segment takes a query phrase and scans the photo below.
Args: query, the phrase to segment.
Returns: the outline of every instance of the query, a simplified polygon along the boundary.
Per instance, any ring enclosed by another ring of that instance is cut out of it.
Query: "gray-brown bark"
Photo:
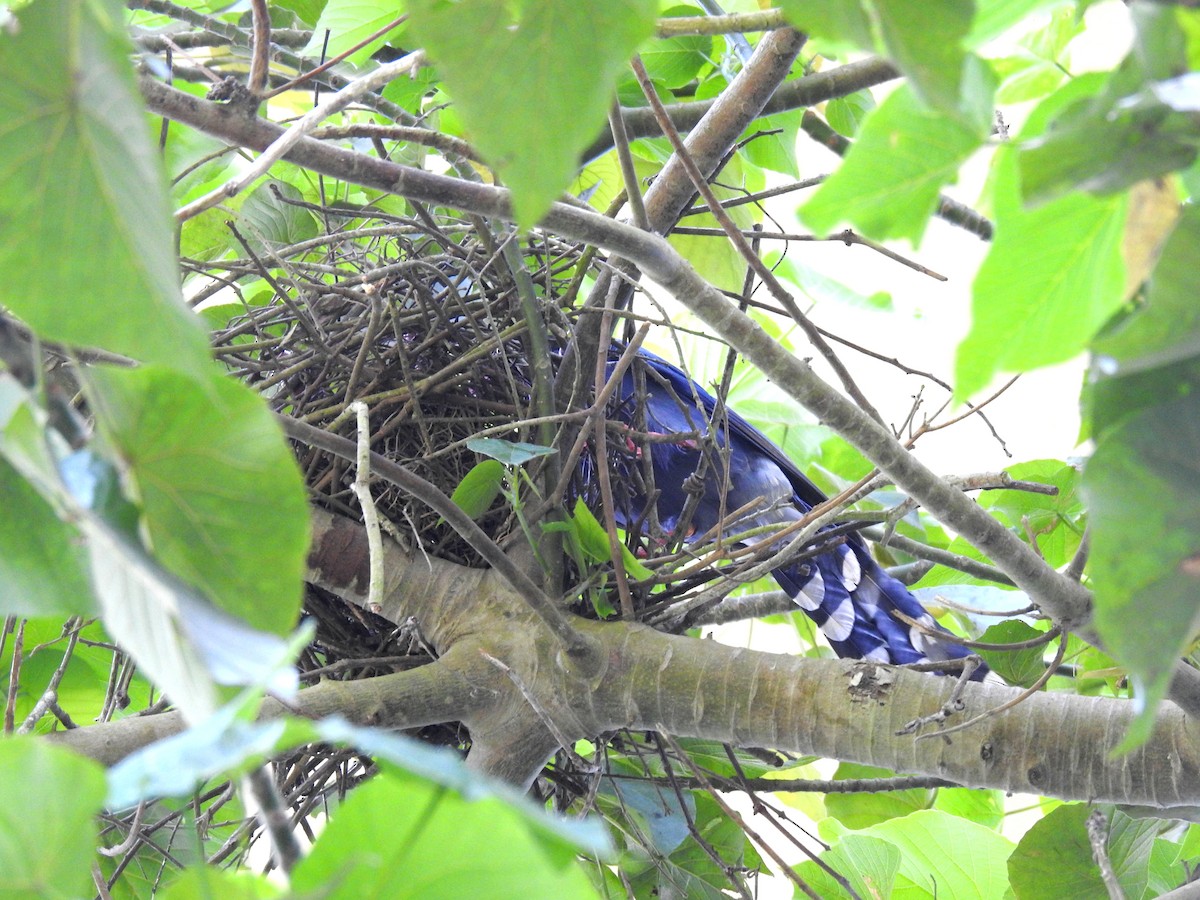
[[[1160,708],[1151,741],[1126,756],[1110,759],[1134,714],[1131,702],[1046,692],[948,739],[895,735],[906,722],[939,709],[949,696],[954,679],[843,660],[814,660],[729,647],[715,642],[659,633],[643,626],[578,620],[577,627],[603,647],[605,666],[590,678],[571,671],[549,630],[495,574],[411,555],[389,541],[386,545],[388,581],[382,613],[397,622],[414,615],[442,659],[429,668],[358,682],[323,685],[301,693],[300,710],[316,716],[335,708],[358,721],[390,727],[410,727],[439,720],[460,720],[472,731],[474,767],[511,781],[528,784],[556,746],[621,728],[665,730],[673,734],[830,757],[942,778],[965,785],[1076,799],[1165,807],[1200,804],[1200,728],[1171,703]],[[363,600],[365,588],[358,566],[364,559],[365,536],[359,527],[318,510],[311,578],[349,600]],[[163,734],[137,719],[60,734],[55,739],[108,762]],[[964,690],[965,718],[1010,701],[1019,691],[998,684],[971,684]]]

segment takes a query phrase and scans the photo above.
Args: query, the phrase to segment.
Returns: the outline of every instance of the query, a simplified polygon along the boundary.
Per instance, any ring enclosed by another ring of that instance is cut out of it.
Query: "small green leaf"
[[[491,458],[507,465],[519,465],[536,458],[551,455],[557,452],[555,448],[529,443],[491,438],[473,438],[467,441],[468,449]]]
[[[576,537],[585,554],[595,562],[606,563],[611,561],[611,551],[607,532],[581,498],[577,498],[572,517]],[[644,580],[652,577],[653,573],[633,555],[629,549],[621,543],[622,558],[627,574],[638,580]]]
[[[97,836],[94,816],[100,812],[104,799],[104,775],[101,766],[64,749],[46,744],[42,739],[22,738],[0,740],[0,870],[4,873],[0,889],[0,897],[64,900],[91,895],[90,863],[94,859]]]
[[[477,519],[489,510],[492,504],[501,493],[505,471],[504,464],[494,459],[487,459],[478,463],[467,472],[453,492],[450,499],[473,519]]]
[[[1008,651],[982,650],[976,651],[996,673],[1012,684],[1028,687],[1044,674],[1046,665],[1043,660],[1046,644],[1040,646]],[[980,638],[983,643],[1019,643],[1043,637],[1044,633],[1023,622],[1013,620],[998,623],[988,628]]]

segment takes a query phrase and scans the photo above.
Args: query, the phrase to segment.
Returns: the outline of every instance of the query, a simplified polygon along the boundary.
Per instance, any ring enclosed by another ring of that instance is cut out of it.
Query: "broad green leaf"
[[[977,0],[976,12],[967,41],[968,46],[977,47],[998,37],[1015,25],[1027,21],[1031,14],[1041,9],[1061,5],[1064,0]]]
[[[1014,893],[1022,900],[1088,900],[1109,895],[1095,861],[1087,830],[1087,821],[1096,808],[1083,804],[1064,804],[1053,810],[1028,831],[1008,861]],[[1149,882],[1152,846],[1160,824],[1152,820],[1134,819],[1111,807],[1106,812],[1106,850],[1125,897],[1143,897]]]
[[[1153,712],[1169,681],[1171,668],[1198,626],[1195,597],[1200,580],[1196,552],[1200,544],[1200,460],[1195,451],[1200,445],[1200,399],[1192,392],[1140,411],[1102,434],[1084,472],[1084,492],[1090,507],[1093,532],[1090,566],[1094,577],[1096,626],[1114,658],[1131,670],[1141,703],[1141,716],[1129,739],[1148,736]]]
[[[310,892],[330,899],[371,897],[434,899],[472,897],[521,900],[532,897],[587,898],[596,896],[574,856],[575,848],[561,837],[538,827],[498,797],[484,797],[469,801],[457,792],[386,766],[382,772],[355,790],[335,812],[308,854],[292,872],[291,889],[300,894]]]
[[[1159,367],[1200,356],[1200,309],[1195,301],[1200,294],[1200,268],[1196,267],[1195,250],[1200,244],[1200,209],[1191,205],[1185,207],[1164,247],[1149,281],[1144,302],[1137,311],[1094,342],[1093,351],[1115,362],[1118,373],[1124,368],[1136,371]],[[1106,360],[1104,369],[1110,368]]]
[[[525,442],[511,441],[493,438],[474,438],[467,441],[467,448],[506,465],[519,465],[537,458],[557,453],[555,448]]]
[[[986,132],[925,109],[907,86],[900,86],[863,122],[858,140],[840,166],[801,209],[801,216],[812,229],[825,235],[842,221],[875,238],[906,238],[916,245],[921,239],[927,222],[936,207],[940,188],[954,180],[963,161],[980,146]]]
[[[104,775],[101,766],[64,749],[47,745],[38,738],[0,739],[0,872],[0,899],[7,900],[38,898],[45,900],[67,900],[92,894],[90,867],[97,838],[95,819],[104,801]]]
[[[899,819],[891,819],[856,833],[885,840],[899,848],[901,861],[895,884],[895,897],[917,897],[942,896],[965,900],[972,898],[1003,898],[1009,885],[1006,863],[1015,845],[990,829],[938,810],[922,810]]]
[[[272,881],[269,876],[248,871],[225,869],[214,866],[197,865],[187,868],[163,892],[155,894],[165,900],[260,900],[270,900],[285,895],[283,886]]]
[[[914,811],[929,808],[934,798],[934,789],[916,788],[908,790],[871,793],[860,792],[854,793],[838,792],[826,794],[824,802],[827,812],[849,829],[859,830],[889,819],[906,816]],[[896,774],[889,770],[852,763],[841,762],[834,776],[836,780],[848,780],[887,777]]]
[[[0,32],[0,176],[0,268],[7,284],[21,287],[4,293],[3,303],[44,338],[75,344],[101,347],[142,360],[196,372],[210,368],[208,348],[201,328],[181,300],[161,163],[151,141],[129,61],[134,49],[125,36],[124,9],[112,0],[78,3],[67,0],[47,0],[24,6],[17,14],[18,27]],[[54,249],[53,265],[47,265],[48,247]]]
[[[1005,820],[1005,795],[1003,791],[963,788],[938,788],[934,808],[993,829],[999,829]]]
[[[995,239],[973,285],[972,328],[956,353],[956,395],[965,399],[986,386],[998,371],[1023,371],[1067,360],[1078,354],[1121,304],[1125,278],[1121,249],[1126,207],[1124,196],[1097,198],[1084,194],[1070,194],[1029,211],[1020,205],[1018,162],[1010,148],[1001,148],[994,173]],[[1053,114],[1065,104],[1096,89],[1096,81],[1086,76],[1069,83],[1035,110],[1022,133],[1022,139],[1037,136]]]
[[[1042,202],[1076,189],[1105,193],[1121,190],[1141,181],[1188,167],[1195,158],[1200,131],[1192,116],[1196,106],[1196,81],[1192,74],[1179,75],[1188,68],[1185,41],[1173,7],[1139,3],[1132,11],[1136,28],[1134,48],[1093,97],[1081,100],[1061,110],[1041,137],[1027,142],[1019,154],[1023,195],[1028,203]]]
[[[412,28],[440,70],[460,112],[470,139],[513,192],[514,217],[522,228],[532,227],[571,180],[581,151],[604,125],[616,78],[633,51],[651,34],[657,3],[651,0],[593,0],[565,3],[548,0],[460,0],[411,0]],[[530,98],[536,98],[536,114],[515,116],[514,110],[526,109]]]
[[[798,27],[832,41],[834,46],[848,46],[870,52],[879,52],[891,58],[908,78],[912,89],[926,107],[968,121],[977,121],[982,114],[990,118],[990,89],[984,66],[964,49],[964,42],[971,28],[975,4],[969,0],[852,0],[834,3],[823,0],[781,0],[781,5],[790,20]]]
[[[5,512],[0,517],[0,615],[45,616],[57,614],[67,615],[94,612],[95,604],[87,574],[86,555],[80,546],[78,530],[63,521],[41,495],[4,459],[0,457],[0,508]]]
[[[327,0],[314,27],[310,41],[301,51],[301,55],[316,59],[322,55],[327,59],[341,54],[395,20],[403,11],[400,4],[392,0]],[[349,56],[348,61],[356,65],[365,65],[372,54],[399,30],[394,30],[378,38]],[[328,44],[325,36],[328,31]]]
[[[182,580],[199,589],[221,608],[260,629],[284,635],[294,627],[299,608],[309,536],[308,510],[302,480],[281,432],[262,400],[244,387],[219,375],[201,381],[155,365],[136,370],[92,370],[88,376],[90,395],[103,435],[119,454],[142,511],[144,529],[155,557]]]
[[[1044,674],[1046,665],[1043,660],[1046,644],[1012,651],[983,650],[977,651],[991,669],[1011,684],[1028,687]],[[984,643],[1018,643],[1032,640],[1042,637],[1044,633],[1023,622],[1013,620],[1000,622],[988,628],[979,639]]]
[[[473,519],[477,519],[490,509],[492,504],[501,492],[505,471],[504,464],[494,459],[487,459],[478,463],[469,470],[453,491],[450,499]]]
[[[859,898],[890,898],[901,861],[899,848],[886,840],[857,834],[848,834],[831,849],[820,856],[823,863],[846,879]],[[796,871],[809,887],[825,900],[848,898],[852,896],[829,872],[815,861],[809,860],[796,867]]]

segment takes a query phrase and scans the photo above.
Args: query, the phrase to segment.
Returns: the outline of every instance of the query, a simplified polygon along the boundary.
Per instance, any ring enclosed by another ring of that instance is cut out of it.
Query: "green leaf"
[[[863,835],[849,834],[820,857],[828,869],[811,859],[796,866],[796,871],[817,895],[828,900],[852,897],[830,873],[829,868],[846,878],[856,895],[861,898],[891,897],[901,861],[899,849],[888,841]]]
[[[205,335],[181,299],[161,162],[147,132],[147,122],[128,60],[135,51],[125,36],[124,9],[112,0],[78,3],[67,0],[48,0],[24,6],[17,14],[18,26],[0,35],[0,139],[0,268],[7,284],[21,287],[4,293],[4,304],[45,339],[101,347],[136,358],[198,372],[211,368]],[[46,248],[54,248],[54,265],[46,265]]]
[[[1175,362],[1200,356],[1200,309],[1195,301],[1200,294],[1200,270],[1195,264],[1195,248],[1200,245],[1200,207],[1190,205],[1185,208],[1167,240],[1149,281],[1144,303],[1138,310],[1094,342],[1093,350],[1117,364],[1117,370],[1136,371],[1162,367]],[[1103,370],[1112,368],[1109,360],[1103,360]]]
[[[4,874],[0,884],[0,899],[36,898],[69,900],[92,894],[90,868],[97,836],[93,817],[99,813],[104,799],[104,775],[101,766],[66,750],[45,744],[41,739],[20,738],[0,740],[0,869]]]
[[[574,847],[557,835],[538,827],[496,796],[469,801],[456,792],[386,766],[380,774],[354,790],[333,815],[308,854],[292,872],[291,889],[299,894],[310,892],[332,900],[369,897],[434,899],[472,897],[521,900],[531,897],[588,898],[596,896],[582,870],[574,860]]]
[[[273,179],[268,179],[260,184],[245,198],[239,213],[243,234],[254,250],[260,251],[265,247],[275,248],[300,242],[315,237],[318,232],[317,223],[311,212],[295,203],[304,199],[302,193],[291,184]]]
[[[977,651],[987,664],[999,675],[1011,684],[1029,687],[1045,672],[1044,656],[1046,643],[1038,646],[1009,651],[981,650]],[[988,628],[981,637],[981,641],[989,643],[1019,643],[1043,637],[1044,633],[1023,622],[1012,620],[998,623]]]
[[[617,76],[636,47],[651,34],[657,3],[652,0],[591,0],[569,3],[552,0],[411,0],[412,28],[436,63],[463,118],[469,138],[512,190],[515,218],[522,229],[532,227],[572,179],[581,152],[603,126]],[[513,110],[526,108],[529,97],[537,97],[537,115],[513,115]]]
[[[217,709],[216,684],[259,684],[285,696],[295,693],[297,679],[294,670],[282,668],[290,661],[288,646],[278,637],[254,630],[198,596],[145,555],[141,548],[91,515],[80,513],[80,523],[90,557],[92,580],[106,629],[193,724]]]
[[[607,531],[595,517],[582,498],[578,498],[573,511],[572,520],[574,532],[584,553],[595,562],[606,563],[611,561],[611,551]],[[653,573],[633,555],[629,549],[621,543],[622,558],[626,572],[635,579],[644,580],[653,577]]]
[[[915,788],[901,791],[884,791],[876,793],[828,793],[824,801],[827,812],[849,829],[859,830],[889,819],[905,816],[915,811],[928,808],[934,799],[934,789],[924,788]],[[840,762],[834,778],[840,780],[889,777],[895,775],[890,770],[852,763]]]
[[[906,238],[915,244],[921,240],[927,221],[936,208],[940,188],[954,179],[961,164],[981,143],[986,131],[967,126],[923,107],[909,88],[901,85],[863,123],[858,140],[841,165],[799,211],[805,222],[820,234],[830,233],[839,222],[848,222],[863,233],[879,239]]]
[[[713,52],[713,38],[705,35],[688,35],[654,40],[641,50],[640,57],[651,79],[671,91],[685,86],[695,78],[702,67],[706,65]],[[693,16],[698,13],[694,6],[675,6],[662,12],[661,17],[684,16]]]
[[[43,616],[94,612],[95,605],[88,577],[86,556],[79,544],[80,538],[77,529],[63,521],[41,495],[5,460],[0,457],[0,508],[5,512],[0,518],[0,615]]]
[[[284,635],[294,627],[300,604],[309,538],[308,508],[302,480],[278,425],[261,399],[241,385],[220,375],[200,380],[160,367],[149,366],[136,370],[93,369],[88,373],[89,393],[102,432],[121,457],[143,512],[143,524],[153,555],[182,580],[198,588],[219,607],[258,628]]]
[[[857,833],[887,841],[899,849],[901,862],[896,878],[894,897],[938,897],[971,898],[1003,897],[1008,886],[1007,859],[1015,847],[1010,841],[988,828],[938,810],[922,810],[899,819],[891,819]]]
[[[1090,562],[1095,584],[1095,624],[1113,657],[1130,669],[1139,691],[1142,715],[1129,740],[1148,735],[1152,714],[1170,679],[1171,668],[1193,634],[1197,624],[1196,592],[1200,580],[1196,552],[1200,544],[1200,462],[1195,451],[1200,444],[1200,399],[1191,393],[1142,410],[1105,432],[1084,472],[1084,491],[1090,509],[1093,534]]]
[[[466,442],[468,449],[489,457],[506,465],[519,465],[540,457],[551,455],[558,451],[554,448],[530,443],[490,438],[472,438]]]
[[[855,92],[844,97],[834,98],[827,103],[825,113],[829,125],[845,137],[855,137],[862,123],[877,106],[874,97],[869,91],[864,90]]]
[[[301,55],[316,59],[323,54],[325,59],[340,55],[382,28],[398,17],[402,10],[395,0],[327,0],[317,21],[308,44],[300,51]],[[399,27],[381,36],[349,56],[347,61],[356,65],[364,65],[372,54],[398,33]],[[330,36],[326,44],[326,31]]]
[[[966,121],[976,121],[982,116],[990,117],[990,89],[984,66],[964,49],[964,42],[971,28],[975,4],[961,0],[858,0],[834,3],[823,0],[780,0],[785,13],[797,27],[832,41],[834,46],[848,46],[889,56],[908,78],[912,89],[926,107]]]
[[[477,519],[489,510],[495,500],[501,493],[505,471],[504,465],[497,460],[489,459],[478,463],[469,470],[453,491],[450,499],[473,519]]]
[[[998,790],[990,790],[959,788],[938,788],[934,808],[993,829],[999,829],[1006,819],[1005,794]]]
[[[1095,862],[1086,824],[1094,808],[1083,804],[1063,804],[1033,825],[1010,857],[1009,868],[1013,891],[1022,900],[1088,900],[1109,895]],[[1148,883],[1151,848],[1158,823],[1147,820],[1134,820],[1116,810],[1110,816],[1106,846],[1114,871],[1127,897],[1143,897]]]
[[[956,396],[965,399],[986,386],[998,371],[1024,371],[1069,359],[1080,352],[1121,304],[1126,274],[1120,251],[1127,204],[1123,196],[1100,198],[1073,193],[1029,211],[1020,206],[1018,161],[1007,145],[999,151],[994,175],[995,239],[974,281],[971,331],[959,347],[956,362]],[[1086,76],[1071,82],[1033,111],[1021,138],[1035,137],[1058,108],[1095,88],[1095,81]]]
[[[285,891],[281,885],[273,883],[268,876],[242,870],[221,869],[215,866],[196,865],[185,869],[163,892],[155,894],[163,900],[213,900],[218,897],[222,900],[270,900],[284,895]]]

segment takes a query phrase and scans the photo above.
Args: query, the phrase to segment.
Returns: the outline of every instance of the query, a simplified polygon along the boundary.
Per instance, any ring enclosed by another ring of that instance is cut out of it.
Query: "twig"
[[[779,232],[752,230],[741,230],[741,235],[749,239],[756,238],[796,242],[836,242],[850,246],[855,244],[866,247],[916,271],[943,282],[948,281],[947,277],[903,256],[883,245],[865,238],[847,228],[840,233],[822,236],[801,233]],[[703,227],[680,226],[673,229],[673,233],[700,236],[726,236],[727,232],[722,229]],[[722,208],[727,209],[734,204],[726,202],[720,204]],[[825,331],[818,329],[824,336]]]
[[[937,736],[945,736],[954,732],[963,730],[988,718],[1012,708],[1024,701],[1038,692],[1057,671],[1065,656],[1069,635],[1065,631],[1061,634],[1059,647],[1054,659],[1035,683],[1015,698],[997,707],[992,708],[969,720],[947,729],[943,729],[936,733]],[[934,736],[934,734],[917,735],[916,740],[922,740]]]
[[[727,803],[698,766],[692,763],[683,749],[661,723],[656,728],[657,733],[667,742],[680,760],[689,762],[694,776],[709,796],[721,809],[726,816],[737,824],[754,843],[773,860],[786,877],[794,883],[798,889],[816,900],[820,900],[819,896],[774,849],[773,847],[753,830],[742,816]],[[861,900],[859,896],[842,876],[825,866],[825,870],[838,881],[851,897]]]
[[[359,502],[368,538],[369,554],[369,583],[367,609],[377,613],[382,608],[383,564],[384,553],[378,512],[370,490],[371,441],[368,405],[356,400],[350,407],[357,419],[356,476],[351,488]]]
[[[266,0],[251,0],[252,24],[252,57],[247,83],[248,89],[256,107],[268,82],[269,68],[269,57],[271,38],[271,29],[270,16]]]
[[[635,55],[632,60],[634,72],[672,148],[699,192],[739,253],[764,283],[773,297],[780,302],[805,333],[811,343],[833,369],[852,398],[873,419],[882,424],[882,417],[858,387],[853,378],[818,331],[771,271],[753,251],[749,243],[717,200],[701,171],[696,165],[669,117],[639,57]]]
[[[424,62],[424,51],[417,50],[398,60],[385,64],[353,81],[300,118],[269,146],[245,172],[176,211],[175,220],[181,223],[239,193],[269,170],[273,164],[282,158],[321,121],[344,108],[360,96],[374,91],[400,75],[414,71]]]
[[[63,652],[62,658],[51,677],[42,695],[17,731],[18,735],[31,732],[43,715],[57,705],[58,697],[58,689],[77,644],[82,623],[81,617],[70,617],[64,625],[64,630],[68,636],[68,643]],[[38,648],[31,652],[36,653]]]
[[[284,874],[289,874],[302,856],[300,845],[292,828],[288,811],[268,767],[264,764],[246,775],[246,786],[259,807],[259,819],[271,844],[274,858]]]
[[[1109,824],[1103,812],[1097,809],[1092,811],[1086,820],[1086,828],[1093,856],[1098,866],[1110,900],[1125,900],[1126,896],[1114,870],[1106,847]]]
[[[941,724],[966,708],[961,696],[971,677],[983,662],[977,657],[972,656],[962,659],[962,668],[948,699],[937,712],[913,720],[907,723],[894,734],[900,736],[913,733],[930,724]],[[938,734],[944,734],[945,730],[940,730]]]

